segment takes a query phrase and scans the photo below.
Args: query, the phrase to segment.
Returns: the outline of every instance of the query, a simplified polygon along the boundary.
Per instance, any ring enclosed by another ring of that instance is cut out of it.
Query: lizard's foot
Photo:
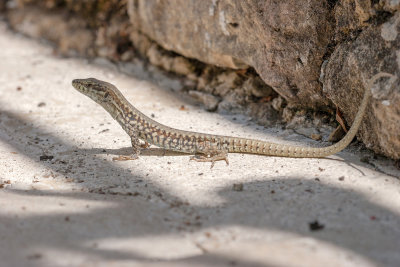
[[[148,142],[143,143],[145,144],[140,144],[140,140],[137,138],[136,134],[135,134],[131,136],[131,140],[133,152],[131,155],[127,156],[123,156],[121,155],[112,159],[114,161],[122,161],[135,160],[139,158],[139,156],[141,148],[146,148],[149,146],[150,146]]]
[[[211,166],[210,168],[211,170],[214,166],[216,161],[224,160],[228,166],[229,164],[228,157],[228,153],[226,152],[219,152],[214,154],[208,155],[197,155],[190,157],[190,160],[194,160],[198,162],[211,162]]]
[[[132,154],[128,156],[120,155],[117,157],[113,157],[112,160],[115,161],[122,161],[135,160],[139,159],[140,150],[136,147],[134,147],[134,150]]]
[[[144,143],[139,146],[143,149],[145,149],[149,147],[151,145],[147,142]]]
[[[126,156],[121,155],[117,157],[113,157],[112,160],[115,161],[123,161],[134,160],[139,159],[139,158],[138,154],[132,154],[134,155]]]

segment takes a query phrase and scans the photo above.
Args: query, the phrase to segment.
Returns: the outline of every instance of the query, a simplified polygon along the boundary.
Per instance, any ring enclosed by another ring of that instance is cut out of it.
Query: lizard
[[[348,146],[355,136],[361,124],[371,93],[372,84],[379,78],[393,75],[386,73],[379,73],[372,78],[366,88],[358,111],[351,127],[343,138],[338,142],[332,145],[325,147],[310,147],[273,143],[260,140],[195,132],[176,129],[162,124],[148,117],[133,106],[113,84],[93,78],[81,79],[73,79],[72,84],[75,89],[93,100],[104,108],[122,127],[125,132],[130,136],[133,150],[132,156],[125,159],[137,159],[140,153],[140,140],[146,141],[144,147],[146,147],[150,144],[172,151],[194,154],[190,159],[201,162],[211,162],[211,169],[217,161],[223,160],[229,165],[228,153],[244,153],[282,157],[301,158],[322,158],[339,152]]]

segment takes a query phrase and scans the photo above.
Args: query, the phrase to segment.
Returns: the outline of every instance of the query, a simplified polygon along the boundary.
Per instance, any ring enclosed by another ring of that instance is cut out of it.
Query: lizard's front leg
[[[145,149],[149,147],[150,145],[146,140],[144,143],[140,144],[140,147],[143,149]]]
[[[113,161],[120,161],[135,160],[139,158],[140,150],[141,147],[139,139],[136,133],[132,133],[134,134],[131,134],[131,141],[133,152],[131,155],[127,156],[119,155],[121,156],[115,157],[113,159]],[[144,145],[146,149],[149,145],[146,141]]]

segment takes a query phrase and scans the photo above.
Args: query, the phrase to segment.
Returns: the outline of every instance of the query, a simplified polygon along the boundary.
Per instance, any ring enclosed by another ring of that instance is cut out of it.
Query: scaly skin
[[[109,83],[92,78],[84,79],[76,79],[72,81],[72,85],[80,92],[89,97],[102,106],[118,122],[131,138],[135,159],[140,154],[139,138],[147,143],[169,150],[193,154],[200,154],[204,155],[203,157],[191,158],[199,161],[210,161],[213,163],[218,160],[225,160],[228,164],[227,157],[227,153],[246,153],[284,157],[301,158],[319,158],[328,156],[336,153],[344,149],[352,140],[356,134],[362,121],[371,94],[370,87],[376,79],[390,74],[377,75],[371,80],[369,88],[366,88],[359,110],[350,129],[342,140],[330,146],[320,148],[288,145],[284,144],[278,144],[265,141],[251,139],[194,132],[175,129],[159,123],[148,117],[132,106],[115,86]]]

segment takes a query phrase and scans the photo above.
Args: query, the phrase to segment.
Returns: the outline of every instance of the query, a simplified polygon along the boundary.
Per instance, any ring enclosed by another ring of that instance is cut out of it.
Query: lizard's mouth
[[[87,91],[87,87],[84,84],[83,80],[81,79],[74,79],[72,82],[72,86],[77,90],[83,93],[83,92]]]

